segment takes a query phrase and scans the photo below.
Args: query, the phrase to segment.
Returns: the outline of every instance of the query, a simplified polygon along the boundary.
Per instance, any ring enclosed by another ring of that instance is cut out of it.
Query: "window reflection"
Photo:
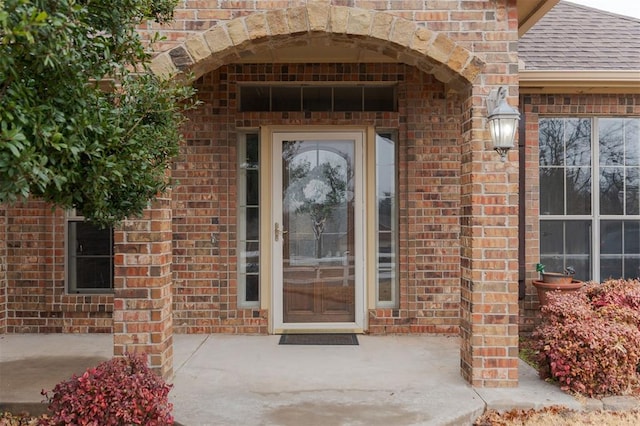
[[[583,215],[591,214],[591,167],[576,167],[566,169],[566,183],[567,199],[566,214]]]
[[[564,214],[581,215],[587,215],[591,213],[591,123],[589,119],[553,118],[540,119],[539,131],[540,143],[540,215],[560,215]]]
[[[640,147],[640,135],[638,129],[640,125],[640,120],[636,119],[616,118],[604,118],[598,120],[599,128],[600,181],[599,182],[600,194],[601,214],[614,215],[636,215],[640,213],[639,198],[640,176],[638,164]]]
[[[626,179],[625,183],[626,193],[626,214],[631,215],[636,215],[640,214],[640,167],[628,167],[626,173]]]
[[[576,271],[575,279],[587,280],[591,278],[591,264],[592,260],[591,247],[591,222],[587,220],[545,220],[540,223],[541,262],[547,271],[561,271],[571,265]]]
[[[577,279],[589,279],[593,269],[596,273],[596,279],[640,277],[640,144],[640,118],[542,118],[539,123],[540,164],[540,260],[550,270],[561,270],[567,266],[573,266],[578,272]],[[592,212],[592,187],[597,188],[596,210]],[[597,163],[592,166],[591,159],[592,153],[591,144],[597,149]],[[599,247],[593,249],[593,241],[598,241]],[[592,121],[596,124],[592,138]],[[595,258],[591,258],[594,251],[600,255]],[[599,234],[594,234],[594,230],[599,230]],[[580,271],[585,271],[582,278]]]
[[[601,222],[600,237],[601,271],[601,276],[603,279],[609,277],[618,278],[622,276],[629,278],[640,277],[640,234],[640,222],[636,221],[606,220]]]
[[[388,306],[393,307],[397,306],[398,297],[397,274],[397,216],[395,143],[390,134],[381,134],[376,134],[376,199],[378,208],[377,213],[377,277],[378,293],[377,298],[379,306]]]

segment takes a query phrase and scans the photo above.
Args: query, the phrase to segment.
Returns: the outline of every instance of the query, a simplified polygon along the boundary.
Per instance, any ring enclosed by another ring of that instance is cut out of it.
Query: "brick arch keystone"
[[[150,68],[155,74],[176,76],[180,79],[190,73],[196,78],[223,65],[232,63],[247,55],[262,49],[276,49],[288,46],[309,44],[312,40],[325,39],[329,43],[374,51],[396,60],[416,67],[456,89],[462,89],[472,83],[484,67],[484,62],[467,49],[454,41],[444,34],[431,31],[411,21],[385,12],[342,6],[335,6],[322,2],[312,2],[307,5],[255,13],[226,22],[189,38],[182,44],[158,55],[151,61]]]

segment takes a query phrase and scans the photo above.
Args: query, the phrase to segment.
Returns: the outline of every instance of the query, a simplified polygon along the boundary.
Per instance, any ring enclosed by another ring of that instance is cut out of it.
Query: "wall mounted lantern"
[[[508,150],[514,147],[514,142],[520,116],[519,111],[508,104],[506,100],[507,88],[503,86],[491,91],[487,99],[488,123],[493,146],[500,156],[502,161],[505,162]]]

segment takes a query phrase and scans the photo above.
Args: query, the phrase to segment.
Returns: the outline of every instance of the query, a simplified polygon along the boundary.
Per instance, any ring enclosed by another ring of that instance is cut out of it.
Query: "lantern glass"
[[[505,161],[508,150],[514,147],[515,138],[520,115],[518,110],[510,106],[506,100],[506,94],[507,92],[504,86],[492,91],[487,99],[488,115],[488,123],[491,137],[493,144],[493,148],[500,154],[502,161]]]

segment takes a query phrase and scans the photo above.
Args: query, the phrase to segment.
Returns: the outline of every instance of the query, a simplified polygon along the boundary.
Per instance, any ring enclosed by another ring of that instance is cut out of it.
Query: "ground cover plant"
[[[170,425],[175,423],[171,414],[172,404],[167,400],[171,386],[167,384],[148,367],[146,356],[141,354],[128,354],[123,357],[114,358],[88,370],[80,376],[74,376],[68,380],[57,384],[51,392],[42,391],[48,402],[49,414],[40,419],[39,426],[83,425],[146,425],[151,426]]]
[[[517,409],[501,412],[494,410],[488,410],[474,422],[474,426],[575,426],[588,425],[611,426],[635,426],[640,424],[640,410],[624,412],[599,411],[587,412],[578,412],[561,407],[555,406],[538,410],[528,409],[530,410]]]
[[[602,284],[590,283],[575,293],[550,295],[550,304],[542,308],[543,317],[542,322],[532,335],[532,346],[537,355],[536,361],[540,367],[541,378],[557,380],[563,390],[589,396],[628,394],[637,383],[640,364],[640,280],[608,280]]]

